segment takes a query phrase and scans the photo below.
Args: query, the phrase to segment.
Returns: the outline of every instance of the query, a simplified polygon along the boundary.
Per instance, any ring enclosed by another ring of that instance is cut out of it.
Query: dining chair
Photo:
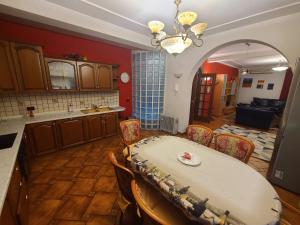
[[[133,195],[138,206],[139,211],[142,221],[142,225],[205,225],[197,221],[193,221],[189,219],[177,208],[171,203],[162,196],[157,198],[157,190],[152,189],[156,194],[157,200],[153,204],[153,196],[148,194],[143,191],[146,190],[150,191],[145,188],[141,188],[139,181],[137,184],[136,180],[131,180],[131,186]],[[204,223],[207,224],[209,223]]]
[[[130,154],[129,145],[130,145],[141,140],[141,125],[139,120],[135,119],[128,119],[130,120],[125,120],[120,122],[120,126],[122,137],[123,142],[125,147],[125,151],[123,151],[123,154],[126,159],[130,156]]]
[[[215,149],[220,152],[227,154],[240,160],[246,163],[248,163],[250,157],[255,147],[251,140],[247,139],[247,138],[232,134],[219,134],[215,136]]]
[[[133,172],[127,168],[122,165],[118,162],[114,153],[110,151],[109,153],[108,151],[108,157],[114,168],[119,188],[120,192],[121,192],[119,197],[117,200],[117,202],[121,210],[121,215],[119,223],[122,224],[135,224],[139,223],[139,218],[137,214],[137,209],[134,197],[133,196],[131,189],[131,180],[135,177]]]
[[[187,129],[187,138],[193,141],[206,146],[209,146],[212,140],[213,136],[213,130],[207,127],[200,125],[189,125]]]

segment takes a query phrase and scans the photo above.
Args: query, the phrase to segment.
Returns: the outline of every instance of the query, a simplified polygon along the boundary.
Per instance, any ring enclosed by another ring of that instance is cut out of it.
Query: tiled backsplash
[[[75,110],[76,109],[82,109],[87,107],[91,107],[92,104],[101,105],[105,105],[114,106],[119,105],[119,92],[107,93],[87,92],[85,93],[45,93],[28,94],[16,95],[8,95],[0,96],[0,114],[1,118],[10,116],[21,115],[26,115],[26,107],[31,106],[35,107],[34,113],[39,113],[55,111],[64,111],[68,109],[68,104],[72,103]]]

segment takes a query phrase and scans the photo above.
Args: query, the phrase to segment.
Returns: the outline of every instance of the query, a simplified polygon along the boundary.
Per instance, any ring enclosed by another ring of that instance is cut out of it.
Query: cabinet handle
[[[19,171],[19,168],[17,167],[14,169],[17,171]]]
[[[22,181],[20,181],[19,186],[22,186]]]
[[[25,199],[27,200],[28,199],[28,195],[25,195]]]

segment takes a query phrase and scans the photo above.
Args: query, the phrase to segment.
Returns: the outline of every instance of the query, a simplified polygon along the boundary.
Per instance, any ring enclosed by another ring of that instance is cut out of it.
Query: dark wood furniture
[[[0,40],[0,88],[0,92],[14,92],[18,91],[18,87],[15,70],[14,69],[13,61],[9,45],[9,42]]]
[[[11,179],[10,184],[8,188],[7,195],[3,207],[0,218],[0,225],[28,225],[28,211],[29,203],[27,185],[25,178],[21,174],[19,165],[16,163]]]
[[[87,116],[86,121],[88,135],[89,141],[92,141],[100,139],[104,137],[105,137],[105,129],[104,124],[105,120],[103,116],[101,115],[94,115],[90,116]]]
[[[22,91],[43,91],[48,89],[43,55],[42,48],[39,46],[17,43],[10,43],[15,68],[17,75],[19,86]]]
[[[43,154],[52,152],[57,151],[58,147],[57,136],[56,128],[56,124],[53,120],[49,122],[44,122],[40,123],[30,124],[26,126],[26,130],[28,134],[29,140],[30,145],[34,155],[41,155]]]
[[[97,67],[95,63],[83,62],[77,62],[78,77],[79,77],[80,90],[90,91],[91,90],[95,90],[97,87]]]
[[[45,58],[45,62],[47,75],[49,83],[49,90],[52,91],[74,91],[79,90],[79,87],[77,77],[77,73],[76,62],[74,61],[62,59],[50,58]]]
[[[60,147],[64,149],[65,148],[85,143],[86,141],[84,119],[79,117],[77,118],[59,120],[56,122],[57,126],[58,134],[60,145]]]
[[[106,90],[112,90],[113,88],[112,71],[112,67],[111,65],[99,64],[98,65],[98,84],[98,88]]]

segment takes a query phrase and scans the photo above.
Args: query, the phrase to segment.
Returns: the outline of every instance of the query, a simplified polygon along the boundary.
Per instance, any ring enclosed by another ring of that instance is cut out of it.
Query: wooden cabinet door
[[[84,143],[85,141],[84,122],[85,121],[81,118],[76,118],[72,119],[62,120],[57,122],[59,133],[60,139],[60,143],[62,148],[66,148],[72,146]]]
[[[0,225],[16,225],[17,223],[14,216],[12,214],[10,206],[8,200],[6,199],[3,206],[2,211],[0,215]]]
[[[109,136],[116,135],[118,131],[117,126],[118,128],[118,118],[117,113],[107,113],[109,114],[104,114],[105,124],[104,122],[105,128],[105,132],[106,136]]]
[[[11,43],[11,48],[15,67],[20,87],[24,91],[42,91],[48,89],[45,71],[43,55],[42,49],[40,46],[36,46],[24,44],[16,43]]]
[[[94,115],[96,116],[89,116],[86,118],[87,124],[88,136],[90,141],[99,139],[104,137],[105,135],[104,126],[104,122],[105,122],[103,117],[99,115]]]
[[[97,78],[97,68],[95,64],[94,63],[82,62],[77,62],[77,68],[79,83],[81,91],[82,90],[95,90],[97,87],[96,76]]]
[[[110,65],[99,64],[98,67],[98,88],[103,89],[111,89],[113,88],[112,83],[113,85],[112,78],[112,66]]]
[[[51,58],[45,58],[46,70],[49,83],[49,89],[52,91],[73,91],[79,89],[78,83],[77,80],[77,72],[76,63],[75,61],[59,59]]]
[[[28,192],[27,185],[25,181],[23,181],[22,184],[20,191],[18,204],[17,213],[17,220],[19,225],[28,225],[29,216],[29,209],[28,211],[29,205]]]
[[[55,126],[55,122],[42,122],[44,123],[40,123],[28,125],[28,128],[30,136],[30,142],[33,149],[35,155],[41,155],[46,153],[53,152],[58,150],[57,139],[56,131]]]
[[[12,58],[9,46],[9,42],[0,40],[0,91],[7,92],[15,92],[18,90],[18,86]]]

